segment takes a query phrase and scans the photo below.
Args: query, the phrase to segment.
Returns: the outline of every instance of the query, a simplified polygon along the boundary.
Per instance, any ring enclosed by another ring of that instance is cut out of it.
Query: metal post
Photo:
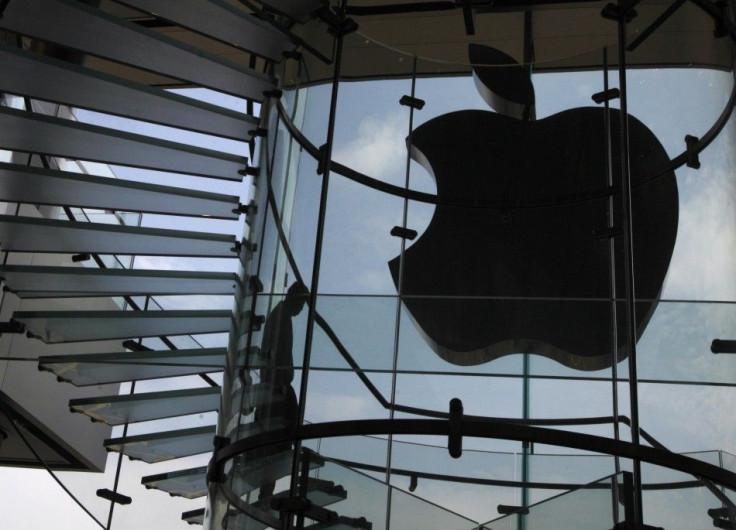
[[[117,493],[121,471],[123,456],[122,450],[118,456],[116,470],[113,487],[113,493]],[[106,526],[106,530],[110,530],[112,522],[115,502],[111,500]],[[126,421],[123,427],[122,438],[126,437],[128,429],[129,423]],[[131,384],[129,395],[133,395],[135,391],[136,381],[132,381]],[[148,309],[150,298],[147,294],[144,304],[144,311]],[[142,344],[142,338],[138,338],[138,345]]]
[[[402,237],[400,241],[400,254],[401,258],[399,269],[399,276],[397,288],[398,295],[396,305],[393,360],[392,371],[392,382],[389,411],[389,418],[394,419],[395,412],[394,405],[396,396],[398,359],[398,346],[400,337],[401,307],[401,294],[403,290],[403,281],[404,267],[403,258],[406,246],[406,239]],[[386,528],[390,528],[391,505],[392,489],[390,485],[390,474],[392,459],[392,448],[393,436],[389,435],[387,445],[385,482],[388,486],[387,493]],[[408,190],[410,182],[411,150],[413,130],[413,122],[415,107],[409,104],[409,120],[407,142],[407,150],[405,170],[405,189]],[[410,96],[413,100],[416,96],[416,85],[417,57],[414,55],[412,66],[412,78]],[[404,197],[403,205],[402,228],[407,228],[408,218],[408,198]]]
[[[611,368],[612,390],[612,408],[614,440],[620,440],[620,431],[618,421],[619,414],[618,401],[618,375],[617,371],[618,355],[618,333],[617,294],[615,252],[615,238],[609,238],[609,282],[611,325]],[[604,115],[606,166],[606,185],[610,191],[613,187],[612,147],[610,109],[609,99],[604,101]],[[603,47],[603,61],[604,93],[610,89],[609,85],[608,46]],[[607,212],[608,227],[613,228],[615,224],[614,211],[614,197],[611,192],[608,197]],[[615,473],[620,473],[620,459],[616,455],[614,459]]]
[[[301,426],[304,420],[308,383],[309,370],[316,312],[317,297],[323,240],[330,172],[330,163],[334,138],[334,133],[338,92],[342,58],[344,33],[338,30],[336,35],[335,56],[334,66],[326,143],[320,153],[323,158],[319,161],[323,171],[319,206],[314,258],[310,288],[303,362],[298,407],[297,426]],[[297,484],[296,480],[299,468],[299,455],[301,447],[301,442],[295,442],[290,489],[290,496],[295,496]],[[346,0],[343,0],[341,18],[344,13]]]
[[[531,79],[532,66],[535,56],[534,51],[532,11],[525,11],[524,16],[524,62]],[[530,443],[525,440],[522,445],[521,477],[523,485],[521,492],[521,506],[526,509],[529,505],[529,490],[528,485],[530,477]],[[523,380],[522,407],[523,419],[528,420],[530,416],[531,379],[530,353],[523,352]],[[527,516],[522,509],[517,518],[517,530],[526,530]],[[524,120],[533,120],[531,109],[528,105],[524,112]]]
[[[626,59],[626,16],[624,2],[619,0],[620,13],[617,21],[618,33],[618,65],[621,115],[620,120],[620,161],[623,215],[623,227],[626,304],[626,336],[628,356],[631,428],[632,444],[640,445],[638,402],[638,388],[636,344],[635,279],[634,274],[632,198],[630,174],[628,117],[627,104]],[[633,459],[633,482],[634,494],[632,510],[635,522],[642,522],[643,518],[641,502],[641,463],[639,459]]]

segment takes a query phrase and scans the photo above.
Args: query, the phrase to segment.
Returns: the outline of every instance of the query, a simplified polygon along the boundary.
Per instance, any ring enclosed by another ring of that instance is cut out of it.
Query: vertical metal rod
[[[389,411],[389,417],[393,420],[395,415],[394,404],[396,400],[397,377],[401,314],[401,294],[403,290],[404,263],[403,259],[407,241],[401,237],[399,276],[397,288],[398,295],[396,305],[392,378],[392,382]],[[388,435],[385,481],[388,486],[387,493],[386,528],[390,528],[391,504],[392,489],[390,485],[390,474],[392,458],[393,435]],[[405,189],[409,189],[410,180],[411,150],[413,129],[414,105],[409,105],[409,117],[405,171]],[[412,76],[410,97],[415,98],[416,91],[417,56],[413,56]],[[406,229],[408,221],[408,208],[409,202],[406,196],[403,201],[402,227]]]
[[[617,420],[619,416],[618,397],[618,375],[617,371],[618,353],[618,321],[616,296],[617,292],[615,254],[615,241],[612,237],[609,241],[609,282],[611,325],[611,368],[612,390],[612,409],[614,438],[616,441],[620,440],[620,428]],[[610,109],[610,104],[607,98],[604,105],[605,150],[606,162],[606,186],[611,190],[613,186],[613,167]],[[609,90],[609,81],[608,46],[603,47],[603,70],[604,92]],[[612,193],[608,197],[607,227],[613,228],[615,223],[614,212],[614,197]],[[614,456],[615,473],[620,473],[620,457]]]
[[[310,363],[315,321],[317,297],[323,240],[330,172],[330,164],[333,145],[337,102],[341,68],[344,34],[338,31],[336,39],[335,56],[328,124],[327,136],[322,163],[324,167],[320,197],[315,245],[315,250],[309,298],[303,362],[298,407],[297,425],[301,426],[304,420]],[[296,477],[299,467],[299,455],[301,447],[301,442],[297,441],[295,445],[290,488],[290,495],[294,497],[296,489]],[[342,10],[344,14],[346,4],[346,0],[342,1]]]
[[[121,471],[123,456],[124,456],[121,451],[118,455],[115,477],[113,487],[113,492],[117,494]],[[106,530],[110,530],[112,522],[115,504],[115,502],[111,501],[106,526]],[[123,431],[122,436],[123,438],[127,436],[128,427],[129,423],[126,421],[123,427]],[[132,381],[129,395],[133,395],[135,391],[136,381]],[[147,294],[144,304],[144,310],[148,309],[150,298]],[[142,344],[142,338],[138,338],[138,345]]]
[[[630,173],[626,67],[626,22],[622,12],[617,22],[618,30],[618,65],[621,113],[620,120],[620,152],[623,216],[623,227],[626,304],[627,308],[626,317],[630,405],[632,444],[640,445],[638,399],[638,387],[636,341],[635,282],[634,273],[632,199]],[[633,510],[634,522],[641,523],[643,519],[641,489],[641,463],[639,459],[633,459]],[[623,2],[619,1],[619,7]]]
[[[524,61],[531,80],[532,66],[535,58],[534,49],[532,11],[524,11]],[[521,478],[523,484],[521,492],[521,507],[528,507],[530,499],[528,484],[530,480],[530,445],[528,441],[524,441],[522,445]],[[529,419],[530,415],[531,383],[530,378],[531,366],[529,353],[523,352],[523,370],[522,411],[523,419]],[[527,516],[522,511],[517,518],[517,530],[526,530],[527,524]],[[531,109],[528,105],[524,110],[525,119],[533,120],[535,116],[531,113]]]

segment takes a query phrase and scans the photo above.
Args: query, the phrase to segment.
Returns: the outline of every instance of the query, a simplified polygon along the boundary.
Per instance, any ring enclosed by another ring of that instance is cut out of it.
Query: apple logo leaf
[[[512,57],[497,49],[487,46],[471,43],[468,49],[468,53],[473,72],[476,88],[486,103],[494,110],[500,114],[527,121],[535,120],[535,93],[531,78],[531,72],[530,68],[522,66]]]
[[[610,367],[614,350],[619,361],[628,356],[626,345],[623,242],[615,227],[622,225],[621,188],[607,186],[607,143],[603,108],[583,107],[570,109],[540,120],[524,120],[489,111],[467,110],[441,115],[419,126],[412,134],[411,154],[436,180],[438,203],[428,228],[403,254],[389,261],[389,268],[398,290],[400,266],[403,270],[401,297],[419,333],[440,357],[455,365],[479,365],[508,354],[529,353],[541,355],[581,371]],[[657,305],[676,240],[678,221],[678,193],[674,172],[661,172],[670,161],[660,142],[643,123],[629,115],[637,340],[641,335]],[[491,94],[504,94],[488,77],[489,71],[475,74]],[[611,130],[619,130],[620,112],[611,110]],[[609,226],[609,200],[612,196],[614,229]],[[611,270],[616,283],[615,302],[611,302]],[[618,134],[611,137],[613,154],[619,151]],[[612,160],[614,180],[620,169],[617,155]],[[529,104],[528,94],[515,102]],[[610,237],[614,237],[614,252],[610,251]],[[619,318],[612,317],[614,304]]]

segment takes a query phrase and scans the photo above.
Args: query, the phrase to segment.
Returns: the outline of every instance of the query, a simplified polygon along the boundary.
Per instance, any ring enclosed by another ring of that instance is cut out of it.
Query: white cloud
[[[683,299],[731,300],[736,296],[736,277],[733,273],[736,253],[736,232],[733,228],[736,221],[736,186],[732,177],[734,170],[733,164],[725,164],[717,169],[709,171],[704,166],[695,183],[685,179],[681,186],[680,215],[677,240],[662,298]]]
[[[408,133],[408,123],[405,117],[398,112],[392,112],[381,117],[369,116],[363,119],[357,127],[357,134],[345,143],[337,139],[336,146],[333,153],[333,159],[351,168],[380,180],[398,182],[403,183],[407,153],[405,140]]]

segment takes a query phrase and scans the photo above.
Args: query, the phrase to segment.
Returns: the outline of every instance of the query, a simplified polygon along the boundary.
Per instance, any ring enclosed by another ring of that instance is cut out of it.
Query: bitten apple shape
[[[537,353],[579,370],[597,370],[611,365],[614,334],[610,296],[610,269],[615,270],[618,321],[616,326],[617,360],[626,358],[623,239],[616,235],[612,264],[607,234],[609,196],[613,196],[614,225],[622,226],[620,186],[608,187],[604,111],[599,108],[574,108],[538,121],[524,121],[492,112],[469,110],[442,115],[418,127],[412,134],[411,156],[426,168],[436,181],[438,204],[427,230],[404,252],[402,298],[419,332],[440,357],[456,365],[476,365],[513,353]],[[670,160],[660,142],[644,124],[629,115],[637,339],[641,334],[656,306],[674,247],[678,222],[678,193],[674,172],[665,171]],[[613,176],[620,175],[618,134],[612,134]],[[400,256],[388,263],[398,289]],[[611,131],[619,131],[620,112],[611,110]]]

